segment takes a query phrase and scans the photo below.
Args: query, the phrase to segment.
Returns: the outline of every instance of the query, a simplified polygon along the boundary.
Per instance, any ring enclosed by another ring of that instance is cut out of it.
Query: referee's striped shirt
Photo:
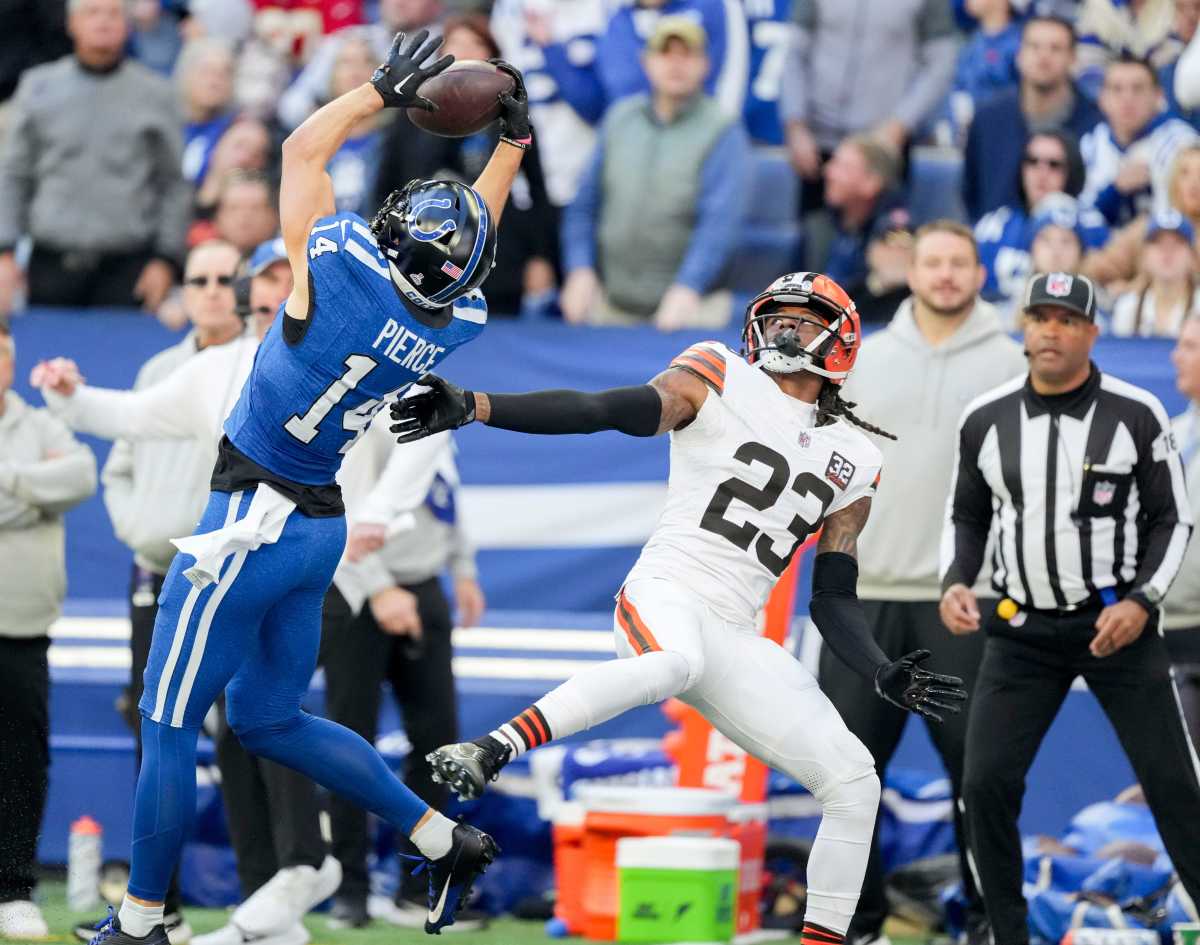
[[[973,586],[992,537],[993,588],[1024,606],[1040,609],[1070,609],[1092,601],[1101,589],[1128,592],[1149,608],[1165,594],[1182,561],[1192,525],[1181,460],[1164,407],[1151,393],[1093,369],[1089,380],[1077,391],[1050,397],[1039,396],[1022,376],[980,396],[967,407],[960,425],[955,477],[949,498],[941,551],[943,589],[957,582]]]

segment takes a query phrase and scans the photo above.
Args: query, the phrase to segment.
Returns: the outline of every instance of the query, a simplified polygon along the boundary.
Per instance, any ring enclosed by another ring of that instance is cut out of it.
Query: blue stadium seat
[[[798,218],[799,187],[797,178],[782,148],[755,148],[752,166],[752,186],[740,239],[731,264],[729,285],[736,294],[755,294],[781,274],[793,268],[802,236]]]
[[[961,201],[962,156],[955,148],[917,147],[911,153],[908,188],[909,192],[909,208],[916,226],[934,219],[946,218],[966,222],[966,214]]]

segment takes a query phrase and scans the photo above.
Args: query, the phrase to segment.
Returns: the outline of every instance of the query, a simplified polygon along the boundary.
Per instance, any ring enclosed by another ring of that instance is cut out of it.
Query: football
[[[461,60],[454,63],[444,71],[426,80],[418,89],[419,94],[437,105],[438,109],[432,112],[414,108],[408,110],[408,115],[413,124],[425,131],[444,137],[463,137],[480,131],[498,118],[501,112],[499,95],[513,92],[515,84],[510,75],[488,62],[476,60]]]

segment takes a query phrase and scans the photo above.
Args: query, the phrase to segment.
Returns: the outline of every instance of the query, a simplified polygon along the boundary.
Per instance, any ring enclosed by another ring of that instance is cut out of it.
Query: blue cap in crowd
[[[284,239],[280,236],[259,245],[254,251],[250,258],[247,268],[248,274],[252,277],[259,275],[275,262],[288,260]]]
[[[1057,226],[1074,232],[1083,246],[1084,238],[1078,202],[1075,198],[1063,193],[1056,193],[1045,196],[1034,208],[1032,216],[1031,242],[1041,230],[1048,226]]]
[[[1168,209],[1156,213],[1151,217],[1144,240],[1148,242],[1155,238],[1158,234],[1165,232],[1175,233],[1182,237],[1191,245],[1195,240],[1195,230],[1189,220],[1176,210]]]

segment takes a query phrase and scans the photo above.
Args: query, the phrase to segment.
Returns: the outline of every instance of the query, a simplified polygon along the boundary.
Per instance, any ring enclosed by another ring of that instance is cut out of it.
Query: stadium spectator
[[[182,171],[186,180],[194,186],[199,186],[206,176],[210,160],[219,141],[234,120],[232,106],[235,59],[233,48],[223,40],[212,38],[201,38],[188,43],[183,49],[176,66],[175,77],[184,108],[183,153]]]
[[[1024,23],[1016,64],[1020,80],[1017,88],[999,94],[979,105],[969,131],[964,154],[963,201],[972,222],[998,207],[1021,204],[1019,182],[1023,149],[1031,131],[1063,129],[1079,138],[1103,118],[1097,107],[1072,83],[1071,72],[1075,56],[1075,36],[1071,23],[1054,17],[1034,16]]]
[[[1104,246],[1088,253],[1081,268],[1082,273],[1105,286],[1110,293],[1119,294],[1127,290],[1136,274],[1140,253],[1149,223],[1149,214],[1144,214],[1115,232]],[[1167,190],[1171,207],[1186,217],[1195,229],[1200,228],[1200,143],[1183,146],[1177,153],[1171,169]]]
[[[595,131],[564,98],[558,83],[547,66],[547,58],[557,53],[580,67],[590,67],[594,61],[597,39],[606,26],[605,0],[556,0],[548,4],[527,0],[496,0],[491,13],[490,26],[505,59],[522,71],[530,98],[530,115],[537,132],[537,143],[546,153],[555,156],[544,169],[548,196],[556,208],[566,207],[572,200],[595,143]]]
[[[1076,21],[1076,29],[1079,40],[1076,75],[1082,86],[1093,95],[1100,90],[1108,66],[1123,56],[1130,56],[1147,61],[1156,71],[1178,58],[1185,43],[1172,31],[1177,18],[1175,0],[1083,0]]]
[[[1169,171],[1179,149],[1200,139],[1190,125],[1164,111],[1156,72],[1143,60],[1120,58],[1110,63],[1106,69],[1099,104],[1106,118],[1080,140],[1086,172],[1085,186],[1080,198],[1084,204],[1096,207],[1112,225],[1126,224],[1140,213],[1167,207]]]
[[[376,205],[371,198],[378,169],[381,138],[379,116],[370,116],[356,128],[328,164],[327,168],[333,183],[337,212],[352,212],[370,218]],[[335,61],[329,98],[334,98],[369,80],[378,62],[373,47],[363,31],[354,37],[347,37],[341,44]]]
[[[1015,18],[1011,0],[966,0],[965,9],[978,23],[965,45],[960,49],[951,94],[951,113],[955,128],[965,132],[969,126],[977,105],[998,93],[1015,87],[1018,81],[1016,59],[1021,40],[1021,25]]]
[[[205,171],[198,183],[193,204],[193,225],[213,219],[220,198],[231,177],[239,172],[261,172],[267,168],[272,149],[271,137],[265,125],[256,119],[242,118],[229,123],[216,141]]]
[[[947,636],[937,615],[940,596],[937,547],[928,537],[940,531],[951,483],[958,420],[964,405],[983,392],[1023,372],[1025,364],[1020,347],[1006,336],[996,309],[978,297],[984,276],[971,230],[959,223],[937,220],[918,229],[908,281],[913,297],[901,305],[887,327],[864,340],[857,364],[845,386],[845,396],[900,439],[874,438],[889,473],[881,478],[871,516],[858,542],[858,593],[880,648],[892,657],[923,648],[936,651],[939,671],[960,677],[971,691],[982,654],[982,641],[971,636]],[[819,682],[851,730],[871,752],[881,779],[903,733],[908,714],[872,696],[870,686],[823,646]],[[857,910],[846,941],[872,942],[880,938],[888,911],[877,829]],[[943,725],[928,725],[929,733],[949,775],[956,800],[961,794],[966,724],[966,714],[947,716]],[[972,904],[967,942],[987,943],[983,906],[975,893],[965,859],[965,837],[956,804],[954,820],[960,854],[960,872]]]
[[[1080,271],[1084,248],[1077,218],[1068,208],[1061,212],[1052,211],[1035,217],[1030,253],[1030,271],[1034,273],[1041,272],[1057,272],[1073,274]]]
[[[559,302],[567,321],[618,324],[652,323],[664,331],[690,326],[723,327],[732,315],[731,294],[719,288],[719,278],[733,251],[748,185],[749,143],[742,127],[723,113],[715,100],[703,93],[703,80],[708,68],[705,31],[696,21],[684,16],[661,17],[642,57],[653,92],[625,99],[606,115],[598,144],[575,199],[563,218],[563,258],[567,277]]]
[[[65,426],[46,411],[30,408],[11,388],[14,375],[15,345],[8,332],[0,332],[0,560],[0,597],[5,603],[0,609],[0,938],[28,941],[50,935],[43,917],[32,897],[36,882],[38,840],[47,793],[49,768],[49,627],[58,618],[66,587],[62,513],[91,496],[96,488],[96,468],[93,453],[76,440]]]
[[[865,253],[868,239],[878,219],[904,204],[898,188],[899,161],[893,151],[883,143],[867,135],[852,135],[839,144],[823,168],[825,199],[828,213],[811,214],[806,219],[806,236],[804,246],[807,270],[824,272],[840,284],[854,284],[865,279],[867,268]]]
[[[181,25],[188,15],[187,0],[126,0],[130,20],[129,53],[131,57],[148,68],[160,74],[169,75],[172,71],[183,41]]]
[[[70,44],[65,28],[65,0],[1,0],[0,5],[0,21],[5,24],[4,36],[0,41],[0,140],[3,136],[4,112],[2,106],[13,96],[22,72],[39,64],[59,57],[70,51]]]
[[[1165,639],[1172,664],[1183,710],[1193,744],[1200,744],[1200,541],[1189,544],[1178,574],[1163,602]],[[1172,431],[1181,455],[1194,520],[1200,517],[1200,406],[1200,318],[1193,315],[1184,322],[1170,357],[1176,372],[1176,387],[1188,400],[1188,409],[1172,419]]]
[[[348,456],[340,475],[350,528],[346,551],[324,602],[321,661],[325,675],[326,715],[373,742],[377,737],[382,683],[389,682],[401,711],[404,730],[410,744],[404,782],[435,810],[444,808],[450,794],[445,785],[433,783],[426,755],[459,735],[451,639],[454,622],[439,578],[448,570],[452,578],[458,626],[476,626],[486,603],[478,582],[473,548],[463,532],[457,496],[459,479],[451,436],[447,433],[396,450],[388,416],[379,417]],[[333,853],[343,865],[343,880],[332,914],[351,928],[366,924],[369,883],[367,860],[371,846],[366,812],[352,803],[333,796],[330,807]],[[401,882],[392,906],[381,918],[415,928],[423,923],[427,908],[425,879],[402,866]],[[482,925],[482,914],[459,913],[454,927],[464,931]]]
[[[142,693],[142,675],[147,662],[161,584],[176,551],[169,540],[186,534],[201,514],[207,497],[211,469],[205,466],[209,453],[189,441],[169,440],[115,441],[101,473],[104,501],[116,537],[134,553],[129,593],[131,672],[125,696],[139,766],[141,755],[141,725],[135,708]],[[189,253],[185,266],[182,309],[193,327],[181,342],[153,356],[139,369],[133,389],[149,387],[202,349],[230,342],[241,333],[243,325],[235,310],[233,279],[240,255],[231,245],[214,241],[199,245]],[[164,923],[177,939],[190,936],[190,928],[183,920],[177,873],[168,888]]]
[[[277,230],[279,224],[275,190],[270,181],[261,172],[239,171],[229,176],[222,187],[213,219],[213,228],[217,237],[232,243],[244,256],[248,256],[258,245],[270,239]]]
[[[1014,300],[1023,291],[1030,272],[1030,249],[1037,230],[1044,221],[1037,217],[1052,215],[1073,229],[1078,228],[1086,247],[1104,246],[1109,234],[1107,223],[1093,208],[1080,208],[1075,198],[1081,191],[1084,179],[1084,168],[1077,144],[1068,133],[1059,130],[1031,133],[1024,151],[1019,172],[1021,203],[992,210],[979,220],[974,229],[987,279],[981,294],[991,302]]]
[[[1200,131],[1200,109],[1186,106],[1179,100],[1176,84],[1182,58],[1191,45],[1200,24],[1200,0],[1175,0],[1175,21],[1172,33],[1184,47],[1180,56],[1161,68],[1159,74],[1160,85],[1163,90],[1168,110],[1171,114],[1188,122],[1195,130]]]
[[[958,635],[986,628],[983,657],[968,719],[963,797],[974,872],[986,905],[994,942],[1021,945],[1030,941],[1027,905],[1022,893],[1022,853],[1017,821],[1029,766],[1076,678],[1082,676],[1114,726],[1144,793],[1170,861],[1192,903],[1200,896],[1200,859],[1195,813],[1200,804],[1195,751],[1188,741],[1159,624],[1161,601],[1179,569],[1192,526],[1180,457],[1163,406],[1152,393],[1100,372],[1090,359],[1097,334],[1094,284],[1084,277],[1052,272],[1033,277],[1024,302],[1024,338],[1030,372],[975,399],[959,425],[957,468],[942,539],[942,620]],[[989,544],[995,549],[992,587],[1003,598],[996,608],[981,608],[972,590]]]
[[[1122,337],[1177,337],[1185,320],[1200,312],[1200,280],[1196,279],[1197,257],[1194,246],[1195,231],[1190,221],[1176,211],[1170,210],[1153,215],[1146,231],[1136,288],[1118,297],[1113,306],[1111,329],[1113,334]]]
[[[250,0],[256,11],[254,15],[254,33],[278,52],[288,57],[296,67],[311,60],[323,44],[325,36],[363,22],[363,0]]]
[[[140,304],[148,311],[156,310],[169,290],[183,255],[189,191],[181,176],[181,135],[177,101],[169,84],[123,56],[128,29],[123,0],[70,0],[68,9],[75,54],[27,71],[16,94],[0,166],[0,314],[8,314],[23,279],[13,251],[22,237],[32,237],[33,249],[26,277],[30,304],[84,307]]]
[[[879,138],[899,154],[914,134],[944,99],[952,83],[958,41],[949,7],[945,0],[916,0],[900,4],[892,0],[863,0],[855,5],[839,0],[797,0],[792,9],[798,29],[786,60],[779,105],[791,161],[805,182],[804,210],[820,206],[820,167],[846,135],[866,132]]]
[[[557,284],[558,244],[558,215],[550,202],[543,170],[540,131],[524,158],[498,230],[496,266],[488,280],[488,300],[494,314],[516,315],[524,311],[532,313],[540,301],[544,309],[552,305]],[[416,130],[405,113],[397,113],[384,132],[381,163],[375,184],[372,206],[380,206],[390,192],[412,179],[452,176],[467,182],[477,179],[497,143],[499,131],[495,126],[465,138],[443,138]],[[491,33],[488,18],[478,13],[447,18],[444,25],[444,42],[441,52],[462,59],[487,59],[499,56],[499,48]]]
[[[569,48],[557,42],[544,47],[545,67],[558,85],[561,95],[587,123],[598,124],[610,106],[622,98],[652,92],[654,81],[645,68],[641,54],[662,17],[686,16],[701,25],[707,38],[708,70],[703,78],[704,91],[715,100],[726,115],[741,118],[745,100],[749,50],[745,15],[742,4],[715,0],[637,0],[633,3],[617,5],[597,42],[592,62],[573,62]]]
[[[222,39],[233,44],[242,43],[251,35],[255,11],[250,0],[188,0],[189,17],[184,24],[184,33],[188,40],[209,36]]]
[[[338,51],[342,41],[359,33],[340,30],[327,37],[319,46],[308,63],[294,80],[278,102],[278,119],[287,130],[295,129],[310,114],[327,101]],[[434,33],[439,32],[439,25],[445,14],[443,0],[379,0],[379,21],[366,27],[377,60],[385,56],[397,31],[409,33],[421,29],[428,29]]]
[[[909,295],[908,278],[913,256],[913,233],[910,214],[904,207],[898,207],[876,219],[866,249],[866,274],[862,282],[851,287],[848,291],[864,324],[886,323],[894,316],[899,305]]]

